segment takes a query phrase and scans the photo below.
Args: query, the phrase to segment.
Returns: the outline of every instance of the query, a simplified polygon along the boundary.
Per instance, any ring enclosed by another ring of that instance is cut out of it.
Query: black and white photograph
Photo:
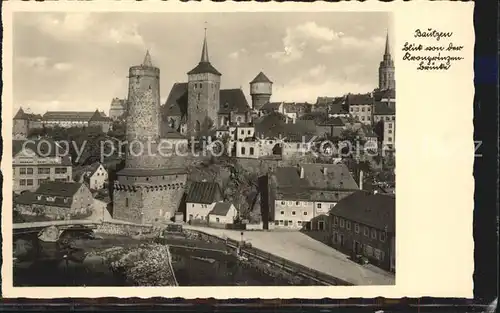
[[[131,12],[53,13],[19,12],[13,16],[13,113],[12,120],[13,286],[339,286],[394,285],[396,268],[395,223],[395,172],[396,88],[390,12],[266,13],[139,13]]]

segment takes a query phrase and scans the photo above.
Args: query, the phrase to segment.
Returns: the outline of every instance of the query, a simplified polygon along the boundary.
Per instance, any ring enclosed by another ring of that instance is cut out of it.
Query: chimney
[[[324,176],[327,176],[328,172],[327,167],[325,167],[324,166],[323,171]]]
[[[362,190],[363,190],[363,171],[361,170],[359,174],[359,189]]]
[[[299,165],[300,171],[300,178],[303,179],[304,177],[304,168],[303,167]]]

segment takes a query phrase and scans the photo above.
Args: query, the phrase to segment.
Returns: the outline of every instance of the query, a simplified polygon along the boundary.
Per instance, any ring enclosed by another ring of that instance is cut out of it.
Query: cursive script
[[[414,32],[415,41],[411,42],[405,42],[401,50],[405,52],[403,56],[403,61],[414,62],[417,70],[424,70],[445,71],[450,69],[455,62],[465,59],[460,54],[463,50],[465,46],[456,44],[452,40],[453,36],[453,32],[445,32],[430,28],[425,29],[427,30],[416,29]]]

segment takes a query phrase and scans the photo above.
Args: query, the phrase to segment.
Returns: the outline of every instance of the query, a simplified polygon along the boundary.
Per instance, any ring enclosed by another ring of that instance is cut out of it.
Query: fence
[[[241,250],[242,253],[248,255],[258,258],[269,263],[275,264],[285,269],[311,279],[318,281],[327,285],[331,285],[352,286],[353,284],[332,276],[297,263],[277,256],[253,247],[243,247]],[[240,243],[237,240],[226,238],[226,243],[230,246],[234,248],[238,247]],[[221,238],[201,231],[196,230],[195,232],[201,233],[214,241],[218,241],[222,240]]]

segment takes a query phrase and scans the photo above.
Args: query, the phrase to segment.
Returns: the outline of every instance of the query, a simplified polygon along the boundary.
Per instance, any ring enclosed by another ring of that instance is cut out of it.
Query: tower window
[[[150,84],[149,86],[149,90],[151,90],[152,89]]]

